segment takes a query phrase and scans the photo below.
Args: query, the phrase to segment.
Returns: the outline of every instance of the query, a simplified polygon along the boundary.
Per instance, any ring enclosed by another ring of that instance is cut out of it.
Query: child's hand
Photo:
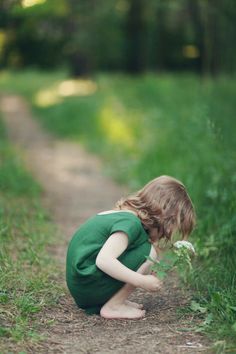
[[[156,276],[152,275],[143,275],[142,282],[140,285],[140,287],[147,291],[154,292],[160,290],[162,283]]]

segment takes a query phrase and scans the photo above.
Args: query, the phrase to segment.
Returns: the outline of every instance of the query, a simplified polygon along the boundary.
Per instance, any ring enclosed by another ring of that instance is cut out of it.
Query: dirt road
[[[86,152],[82,147],[77,144],[65,141],[59,141],[42,130],[37,121],[33,119],[27,103],[21,98],[17,96],[1,96],[0,106],[11,142],[18,148],[25,158],[26,164],[43,188],[43,204],[49,211],[53,220],[59,227],[62,240],[52,251],[57,260],[61,273],[58,281],[63,281],[65,257],[68,240],[81,223],[88,217],[100,211],[110,209],[118,198],[127,194],[127,190],[116,184],[104,175],[101,161],[96,157]],[[68,293],[61,299],[57,309],[47,310],[44,317],[55,319],[55,324],[49,328],[42,327],[42,334],[46,336],[45,343],[29,350],[33,353],[63,353],[74,354],[85,353],[89,354],[98,353],[102,354],[117,353],[127,354],[140,353],[156,354],[199,353],[206,352],[209,343],[206,338],[191,330],[195,321],[190,317],[186,319],[177,319],[176,309],[187,301],[187,297],[177,286],[173,280],[169,280],[159,294],[150,294],[138,289],[131,298],[138,302],[142,302],[147,312],[146,318],[139,320],[106,320],[96,316],[87,316],[75,306]]]

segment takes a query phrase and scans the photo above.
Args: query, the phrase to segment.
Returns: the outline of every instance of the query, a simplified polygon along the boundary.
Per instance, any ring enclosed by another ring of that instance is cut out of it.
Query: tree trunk
[[[218,0],[206,0],[202,2],[198,0],[187,0],[187,6],[194,29],[195,33],[195,39],[200,51],[200,67],[201,73],[205,76],[211,75],[215,76],[219,73],[220,65],[220,40],[219,36],[220,20],[219,15]]]
[[[195,37],[196,44],[199,50],[200,54],[199,61],[199,65],[198,69],[203,75],[207,74],[208,70],[206,63],[208,62],[207,57],[207,53],[205,53],[206,48],[204,38],[204,25],[201,13],[200,5],[198,0],[187,0],[187,9],[194,29]]]
[[[155,54],[156,60],[155,67],[158,71],[162,71],[165,70],[166,66],[166,37],[165,20],[165,16],[166,12],[163,4],[160,4],[157,9],[156,12],[156,24],[154,32],[155,38],[156,36],[155,43]]]
[[[125,33],[126,31],[127,47],[127,71],[131,73],[140,73],[145,71],[147,63],[147,26],[145,16],[145,0],[130,0],[130,7],[127,15]]]

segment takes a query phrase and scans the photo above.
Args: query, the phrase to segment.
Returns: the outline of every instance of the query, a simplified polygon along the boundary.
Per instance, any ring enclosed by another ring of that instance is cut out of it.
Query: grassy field
[[[40,187],[35,183],[30,175],[24,168],[20,156],[11,148],[7,142],[3,125],[0,119],[0,242],[1,246],[0,251],[0,338],[1,344],[0,353],[9,353],[18,350],[23,353],[37,342],[43,340],[38,333],[41,326],[50,326],[52,323],[43,323],[42,313],[49,307],[55,306],[59,297],[64,293],[57,281],[58,271],[47,251],[48,246],[53,242],[53,237],[56,233],[56,229],[51,223],[40,205]]]
[[[160,76],[149,74],[138,78],[119,75],[98,75],[90,80],[68,80],[65,73],[44,73],[30,72],[10,74],[5,72],[0,75],[0,89],[10,92],[17,92],[25,95],[32,104],[35,114],[48,130],[60,137],[82,142],[90,150],[100,154],[104,160],[105,171],[121,182],[127,184],[134,190],[155,176],[163,174],[173,175],[183,181],[187,187],[196,207],[198,223],[191,239],[196,246],[198,255],[191,279],[191,285],[194,290],[194,300],[187,310],[202,318],[202,323],[197,330],[207,332],[219,339],[234,343],[236,335],[236,301],[235,274],[236,264],[235,251],[236,215],[235,210],[236,202],[236,172],[235,168],[236,154],[235,130],[236,126],[235,115],[236,107],[235,98],[236,84],[234,78],[220,78],[214,81],[200,79],[192,75]]]

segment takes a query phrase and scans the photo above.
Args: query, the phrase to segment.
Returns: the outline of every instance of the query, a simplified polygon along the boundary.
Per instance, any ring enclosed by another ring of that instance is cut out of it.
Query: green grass
[[[202,318],[201,330],[209,332],[217,339],[226,340],[233,344],[236,336],[236,293],[235,289],[236,249],[235,237],[236,229],[236,173],[235,169],[236,153],[235,131],[236,127],[235,114],[236,108],[235,97],[236,87],[235,78],[222,77],[216,80],[202,80],[192,75],[154,75],[150,74],[140,77],[130,77],[119,75],[110,76],[101,74],[93,78],[97,86],[96,91],[86,96],[82,95],[65,97],[60,94],[60,85],[66,77],[66,73],[39,74],[35,72],[27,72],[14,75],[5,73],[0,80],[0,88],[24,94],[31,102],[35,113],[45,127],[52,133],[60,137],[82,142],[91,151],[101,154],[104,160],[105,171],[120,181],[129,185],[131,189],[135,190],[154,177],[163,174],[173,175],[185,183],[196,207],[198,218],[198,225],[191,239],[198,251],[198,256],[191,279],[191,285],[194,290],[194,300],[200,308],[205,308],[203,312],[190,307],[193,314]]]
[[[32,343],[41,339],[38,333],[43,314],[46,309],[57,304],[58,299],[63,293],[63,289],[57,282],[58,271],[48,252],[48,247],[53,241],[53,237],[56,233],[56,229],[50,222],[48,217],[40,205],[40,188],[25,169],[18,153],[11,148],[6,138],[3,124],[0,119],[0,242],[1,246],[0,251],[0,339],[1,343],[0,352],[20,351]]]

